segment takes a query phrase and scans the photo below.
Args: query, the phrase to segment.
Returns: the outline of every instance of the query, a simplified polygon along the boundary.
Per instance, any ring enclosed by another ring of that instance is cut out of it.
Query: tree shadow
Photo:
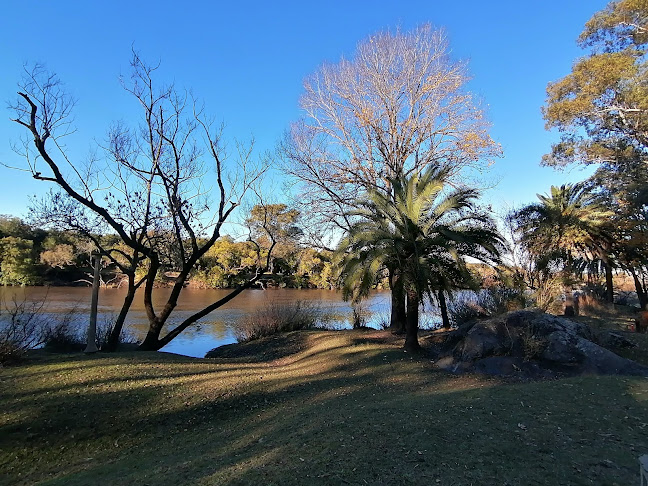
[[[12,398],[9,392],[2,396],[7,412],[0,435],[0,449],[21,456],[21,461],[5,455],[0,462],[0,484],[86,485],[95,483],[128,485],[155,484],[435,484],[438,478],[442,484],[579,484],[580,480],[602,484],[627,484],[635,479],[635,457],[627,452],[630,443],[638,451],[648,448],[648,433],[640,426],[648,424],[648,401],[639,399],[648,389],[642,380],[611,377],[589,377],[550,382],[506,385],[478,376],[452,376],[433,370],[425,360],[414,359],[398,350],[371,344],[343,348],[336,343],[272,369],[259,364],[236,371],[236,367],[207,360],[205,366],[186,359],[192,370],[163,381],[174,365],[161,359],[136,364],[138,382],[127,387],[127,377],[118,375],[124,362],[119,359],[100,384],[83,379],[62,392]],[[591,399],[598,394],[607,398],[603,403]],[[144,386],[149,379],[160,380],[155,386]]]

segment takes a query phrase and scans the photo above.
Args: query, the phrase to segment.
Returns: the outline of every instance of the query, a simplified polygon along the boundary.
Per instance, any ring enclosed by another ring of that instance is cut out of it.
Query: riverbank
[[[195,359],[164,353],[126,353],[110,355],[49,355],[37,352],[25,365],[0,370],[0,484],[12,485],[44,483],[49,485],[302,484],[483,484],[631,484],[637,480],[636,457],[648,451],[648,381],[644,379],[594,376],[544,382],[509,384],[479,376],[455,376],[433,370],[428,360],[403,354],[399,344],[377,331],[309,331],[292,334],[282,346],[267,345],[254,354],[208,359]]]

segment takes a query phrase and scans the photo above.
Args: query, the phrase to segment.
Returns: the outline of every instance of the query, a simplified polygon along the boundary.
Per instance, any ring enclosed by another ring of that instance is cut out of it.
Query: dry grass
[[[637,478],[636,457],[648,451],[648,380],[635,378],[593,377],[512,385],[477,376],[455,376],[433,371],[427,359],[414,359],[400,350],[400,344],[386,333],[355,331],[309,331],[287,335],[298,344],[283,343],[284,351],[271,354],[272,340],[267,341],[268,360],[262,361],[252,356],[200,360],[159,353],[137,353],[93,356],[40,354],[22,367],[0,369],[0,483],[8,485],[35,484],[60,485],[192,485],[408,484],[434,485],[633,484]],[[262,340],[254,352],[264,352]]]

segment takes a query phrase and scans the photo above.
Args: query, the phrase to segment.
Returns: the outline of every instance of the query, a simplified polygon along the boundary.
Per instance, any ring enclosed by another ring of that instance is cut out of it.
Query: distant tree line
[[[0,215],[0,285],[22,285],[84,286],[91,284],[92,278],[91,254],[95,248],[93,241],[75,232],[40,228],[31,225],[19,218]],[[272,254],[270,268],[258,282],[259,287],[273,287],[337,289],[337,278],[331,252],[310,247],[299,242],[299,234],[294,225],[292,235],[288,232],[280,238]],[[269,242],[238,241],[227,235],[219,239],[199,260],[189,277],[187,286],[199,288],[235,288],[258,271],[260,266],[259,252],[264,259],[269,249]],[[125,287],[127,276],[119,268],[105,259],[101,274],[101,285],[108,287]],[[170,260],[161,268],[156,277],[156,283],[160,286],[170,285],[180,268]],[[119,239],[109,234],[95,234],[94,238],[109,246],[117,244]],[[286,212],[286,205],[270,205],[278,213]],[[147,272],[147,267],[142,263],[135,273],[143,275]],[[294,220],[297,215],[293,210],[288,216]],[[249,222],[253,224],[254,210]]]

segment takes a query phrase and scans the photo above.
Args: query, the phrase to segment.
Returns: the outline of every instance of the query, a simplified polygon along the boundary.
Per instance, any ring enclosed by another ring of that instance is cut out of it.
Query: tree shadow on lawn
[[[312,361],[295,363],[271,370],[256,367],[252,372],[223,373],[212,363],[213,374],[178,380],[152,387],[137,386],[111,392],[83,381],[75,395],[42,395],[32,404],[23,399],[13,403],[26,408],[24,420],[2,430],[0,449],[10,452],[0,461],[0,483],[11,484],[85,485],[90,484],[150,485],[183,484],[437,484],[526,484],[630,484],[636,480],[636,457],[648,450],[648,388],[645,378],[589,377],[515,385],[498,385],[497,381],[475,376],[453,376],[431,370],[426,362],[410,358],[397,350],[377,347],[358,350],[352,348],[312,354]]]
[[[273,393],[251,393],[243,399],[236,398],[156,416],[157,423],[167,424],[161,434],[152,437],[144,428],[145,440],[113,458],[109,452],[99,465],[82,464],[82,470],[72,471],[47,484],[93,484],[99,477],[106,484],[365,484],[434,484],[437,478],[445,484],[629,484],[636,478],[636,456],[647,447],[644,430],[629,434],[621,416],[605,416],[595,425],[572,405],[544,401],[524,406],[519,402],[533,403],[545,390],[522,391],[514,388],[503,394],[496,393],[499,387],[467,389],[444,394],[422,389],[415,393],[406,385],[385,387],[367,382],[366,376],[352,380],[322,378],[308,387],[292,386]],[[591,383],[572,382],[567,394],[570,399],[584,404],[591,392]],[[603,387],[622,396],[627,389],[620,381],[607,380]],[[634,401],[635,426],[648,417],[645,405],[639,410]],[[621,415],[628,413],[627,404],[619,401]],[[383,398],[379,403],[370,401],[377,394]]]

